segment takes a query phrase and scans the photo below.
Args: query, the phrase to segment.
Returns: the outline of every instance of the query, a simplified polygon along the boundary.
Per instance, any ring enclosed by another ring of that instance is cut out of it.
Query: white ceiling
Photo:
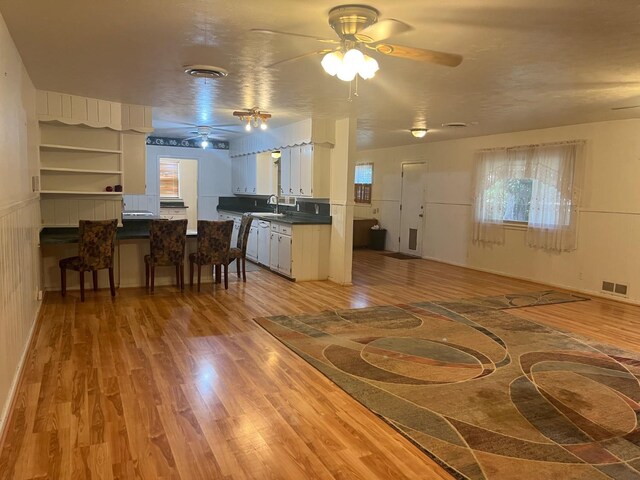
[[[640,104],[640,0],[397,0],[393,2],[370,2],[381,11],[381,18],[395,18],[411,24],[415,30],[393,39],[393,43],[462,54],[465,59],[460,67],[448,68],[377,55],[381,69],[375,79],[359,82],[359,97],[348,102],[349,85],[323,73],[317,56],[267,70],[267,64],[325,46],[313,40],[288,38],[250,32],[250,28],[267,28],[337,38],[327,23],[327,11],[340,2],[287,0],[100,0],[0,0],[0,10],[37,88],[155,107],[154,122],[161,132],[187,134],[190,128],[171,130],[182,123],[214,125],[238,124],[231,111],[256,106],[273,113],[273,127],[314,115],[358,114],[359,148],[381,147],[578,123],[640,116],[640,108],[614,111],[610,108]],[[193,63],[213,64],[230,70],[228,78],[206,82],[185,76],[181,66]],[[434,129],[422,140],[413,140],[407,129],[422,125]],[[465,129],[443,129],[440,124],[452,121],[479,122]]]

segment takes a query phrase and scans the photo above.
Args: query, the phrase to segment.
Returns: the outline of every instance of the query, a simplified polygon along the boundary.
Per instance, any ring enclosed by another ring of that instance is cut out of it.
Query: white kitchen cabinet
[[[281,195],[289,196],[291,189],[291,149],[284,149],[281,151],[280,166],[281,189],[280,191]]]
[[[253,195],[257,193],[257,155],[246,155],[245,164],[245,193]]]
[[[271,239],[270,222],[260,220],[257,223],[257,230],[258,246],[257,259],[258,263],[266,266],[270,266],[270,253]]]
[[[301,147],[300,162],[300,173],[299,190],[301,196],[313,196],[314,157],[314,145],[305,145]]]
[[[187,209],[183,207],[178,208],[174,208],[160,207],[160,218],[168,220],[187,220]]]
[[[232,193],[237,194],[244,194],[246,187],[246,161],[245,157],[240,157],[232,159]]]
[[[291,253],[292,241],[292,237],[287,235],[278,234],[278,271],[284,275],[291,277],[292,272]]]
[[[330,153],[328,148],[309,144],[289,148],[282,151],[281,183],[282,187],[281,194],[299,197],[306,197],[325,198],[329,197],[329,183]]]
[[[248,236],[246,255],[247,258],[253,261],[258,261],[258,239],[259,231],[258,227],[253,225],[250,227],[249,238]]]
[[[269,265],[272,270],[298,281],[311,280],[323,280],[328,278],[330,233],[331,229],[330,225],[295,225],[271,222],[270,228],[271,232],[270,239],[270,258]]]
[[[300,157],[301,151],[299,146],[289,148],[290,154],[290,182],[289,180],[290,187],[288,195],[297,196],[301,195],[300,186]]]
[[[269,265],[270,269],[274,271],[278,271],[279,267],[278,265],[279,261],[278,238],[279,233],[272,231],[270,233],[270,252]]]

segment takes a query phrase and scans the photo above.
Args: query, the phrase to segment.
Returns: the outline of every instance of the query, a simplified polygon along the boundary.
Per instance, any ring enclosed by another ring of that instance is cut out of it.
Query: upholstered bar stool
[[[84,278],[84,272],[91,271],[93,278],[93,287],[95,292],[98,288],[97,270],[108,269],[111,295],[115,297],[115,289],[113,271],[113,262],[117,224],[117,219],[98,221],[79,220],[79,256],[65,258],[59,261],[59,265],[61,272],[61,293],[64,298],[66,294],[66,270],[74,270],[80,273],[80,282],[81,302],[85,301]]]
[[[242,267],[242,277],[244,282],[246,282],[246,253],[249,233],[253,218],[250,214],[244,214],[242,217],[238,235],[237,243],[236,247],[231,247],[229,254],[229,262],[236,261],[237,275],[239,279]]]
[[[176,273],[176,282],[181,291],[184,289],[184,260],[187,226],[188,220],[184,219],[182,220],[152,220],[150,224],[150,230],[149,234],[150,244],[150,254],[144,256],[145,270],[145,285],[152,293],[154,290],[155,278],[155,268],[158,266],[174,266]]]
[[[199,220],[197,224],[197,252],[189,255],[190,275],[190,286],[193,286],[194,264],[198,266],[198,292],[200,291],[201,281],[201,267],[204,265],[213,265],[219,273],[219,268],[224,268],[225,289],[228,289],[228,274],[229,254],[230,246],[234,223],[232,220],[224,221],[211,221]],[[220,275],[216,274],[216,283],[219,276]]]

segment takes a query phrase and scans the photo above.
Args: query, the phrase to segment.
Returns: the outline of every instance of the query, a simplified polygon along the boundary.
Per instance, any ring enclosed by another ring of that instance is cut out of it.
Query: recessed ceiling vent
[[[443,123],[442,125],[443,127],[462,128],[467,127],[467,124],[464,122],[451,122],[447,123]]]
[[[228,75],[228,71],[226,69],[219,67],[207,65],[188,65],[184,67],[185,73],[189,75],[197,78],[201,78],[214,79],[226,77]]]

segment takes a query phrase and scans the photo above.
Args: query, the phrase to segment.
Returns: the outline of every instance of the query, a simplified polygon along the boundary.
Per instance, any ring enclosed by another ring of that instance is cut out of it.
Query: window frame
[[[354,174],[354,203],[360,205],[372,205],[372,190],[374,175],[374,162],[364,162],[356,164],[355,169],[357,170],[358,167],[365,167],[369,165],[371,174],[371,183],[356,183]]]
[[[158,167],[159,189],[159,197],[166,199],[177,199],[181,198],[180,166],[180,163],[178,159],[160,158]],[[175,180],[177,184],[177,195],[167,195],[163,194],[162,189],[162,168],[163,164],[170,164],[175,165]]]

